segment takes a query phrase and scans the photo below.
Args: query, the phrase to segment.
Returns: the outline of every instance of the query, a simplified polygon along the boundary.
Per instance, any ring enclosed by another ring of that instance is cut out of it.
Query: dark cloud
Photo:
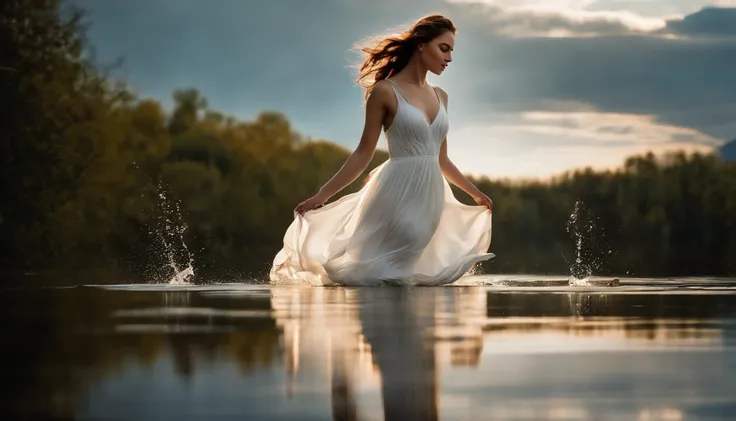
[[[665,31],[672,34],[692,36],[725,36],[736,37],[736,8],[725,8],[709,7],[687,16],[682,19],[667,21]]]
[[[736,163],[736,139],[735,139],[725,144],[719,149],[719,153],[722,159]]]

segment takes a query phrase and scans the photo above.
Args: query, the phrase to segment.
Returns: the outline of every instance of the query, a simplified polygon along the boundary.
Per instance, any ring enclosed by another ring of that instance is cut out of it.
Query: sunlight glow
[[[632,114],[593,112],[554,112],[540,111],[520,113],[515,121],[498,124],[476,125],[457,128],[449,137],[456,146],[449,146],[451,158],[462,170],[471,174],[513,178],[542,179],[557,175],[569,170],[588,167],[599,170],[614,169],[622,166],[627,157],[652,152],[659,154],[667,151],[710,152],[723,142],[694,129],[659,123],[654,116]]]

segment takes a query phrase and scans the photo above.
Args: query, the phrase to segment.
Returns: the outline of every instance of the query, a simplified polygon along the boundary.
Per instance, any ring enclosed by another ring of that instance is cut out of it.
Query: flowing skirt
[[[442,285],[452,283],[471,270],[476,263],[495,256],[487,251],[491,243],[492,215],[486,207],[464,205],[455,198],[449,185],[442,174],[437,156],[392,157],[371,172],[369,180],[360,191],[346,195],[331,203],[301,215],[296,214],[294,220],[285,233],[283,247],[276,255],[270,274],[271,283],[304,283],[315,285],[367,286],[384,284],[415,285]]]

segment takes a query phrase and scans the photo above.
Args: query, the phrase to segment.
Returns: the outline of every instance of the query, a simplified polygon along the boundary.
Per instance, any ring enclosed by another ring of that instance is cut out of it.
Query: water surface
[[[433,288],[315,288],[237,284],[201,285],[128,285],[0,290],[3,339],[4,406],[14,417],[42,419],[119,420],[501,420],[734,420],[736,409],[736,279],[621,279],[617,287],[561,286],[540,277],[478,278],[457,286]]]

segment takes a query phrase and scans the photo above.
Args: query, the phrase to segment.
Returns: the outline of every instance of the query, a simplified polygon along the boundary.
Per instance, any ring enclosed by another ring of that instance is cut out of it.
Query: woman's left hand
[[[475,202],[480,205],[487,207],[492,213],[493,209],[493,203],[491,199],[486,195],[480,192],[480,196],[474,197]]]

